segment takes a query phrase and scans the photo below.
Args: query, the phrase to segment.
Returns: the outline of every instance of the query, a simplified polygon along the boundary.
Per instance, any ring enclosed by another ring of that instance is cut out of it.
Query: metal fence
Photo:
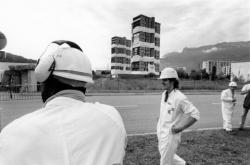
[[[40,86],[38,85],[22,85],[24,86],[18,85],[4,85],[6,86],[1,85],[0,88],[0,101],[18,100],[35,99],[40,99],[41,97],[41,95],[39,91],[40,90]]]
[[[87,95],[91,95],[93,93],[149,93],[156,93],[162,91],[162,86],[161,81],[153,79],[130,79],[132,80],[126,79],[99,79],[94,81],[96,82],[87,86]],[[0,86],[0,101],[17,100],[40,99],[41,99],[41,95],[40,91],[41,87],[40,85],[31,85],[25,84],[27,85],[20,86],[22,85]],[[214,90],[220,91],[224,89],[228,88],[228,81],[219,81],[197,80],[180,80],[180,90],[209,90],[213,91]],[[243,84],[238,83],[238,90],[241,89]]]

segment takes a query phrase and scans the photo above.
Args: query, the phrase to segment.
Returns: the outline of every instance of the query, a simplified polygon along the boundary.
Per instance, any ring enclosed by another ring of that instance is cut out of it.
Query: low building
[[[227,61],[213,60],[206,60],[208,61],[203,61],[202,65],[202,69],[205,69],[208,74],[211,74],[213,69],[214,66],[216,70],[216,75],[230,75],[231,71],[231,61]]]
[[[27,63],[16,63],[4,62],[0,62],[0,82],[1,84],[4,74],[4,73],[6,70],[10,70],[9,66],[18,65],[27,65]]]
[[[231,80],[233,80],[236,76],[236,78],[245,82],[250,81],[250,62],[232,62],[231,65]]]
[[[107,76],[111,74],[111,71],[109,70],[96,70],[95,73],[97,76]]]
[[[34,68],[35,70],[35,64],[33,63],[12,63],[0,62],[1,84],[1,85],[6,86],[11,86],[16,88],[17,92],[33,92],[37,91],[37,81],[35,77]]]

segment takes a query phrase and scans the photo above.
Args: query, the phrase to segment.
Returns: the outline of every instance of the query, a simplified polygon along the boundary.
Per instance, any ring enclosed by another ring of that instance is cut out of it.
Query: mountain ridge
[[[13,54],[8,52],[4,52],[6,53],[5,55],[3,51],[0,51],[0,62],[4,62],[19,63],[36,63],[37,61],[35,60],[26,58],[22,56]]]
[[[166,54],[161,58],[160,59],[160,64],[161,70],[166,67],[186,67],[187,71],[189,72],[192,70],[197,70],[201,69],[202,61],[211,60],[221,60],[239,62],[250,61],[250,41],[241,41],[239,42],[223,42],[212,45],[208,45],[197,47],[187,48],[183,48],[182,52],[171,52]]]

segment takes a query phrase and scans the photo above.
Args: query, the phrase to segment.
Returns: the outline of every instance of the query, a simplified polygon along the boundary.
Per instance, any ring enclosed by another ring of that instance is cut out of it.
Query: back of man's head
[[[58,92],[62,90],[69,89],[74,89],[79,90],[85,93],[86,89],[85,88],[86,83],[93,83],[91,63],[80,47],[76,44],[70,41],[59,40],[61,41],[55,41],[50,44],[42,55],[38,61],[35,71],[35,74],[38,82],[41,82],[43,86],[42,91],[43,101],[46,101],[47,98]]]

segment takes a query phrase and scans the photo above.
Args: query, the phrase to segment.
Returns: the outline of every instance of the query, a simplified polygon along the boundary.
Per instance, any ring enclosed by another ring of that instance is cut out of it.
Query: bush
[[[178,70],[177,68],[178,77],[181,79],[188,79],[188,74],[184,69],[180,68]]]
[[[209,79],[209,75],[206,71],[206,69],[202,69],[201,72],[201,79],[208,80]]]
[[[192,70],[190,74],[190,78],[193,80],[200,80],[201,78],[201,72],[199,71]]]

